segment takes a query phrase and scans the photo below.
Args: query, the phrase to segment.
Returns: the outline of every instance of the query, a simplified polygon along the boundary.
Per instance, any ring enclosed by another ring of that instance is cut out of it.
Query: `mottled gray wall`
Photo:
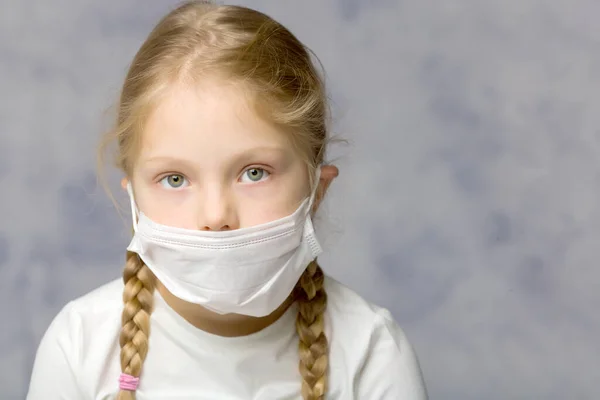
[[[373,301],[391,309],[417,348],[432,399],[600,399],[600,289],[598,267],[600,235],[599,177],[600,73],[600,3],[596,0],[467,0],[445,1],[395,0],[306,0],[300,1],[248,0],[244,2],[277,17],[318,53],[328,73],[336,120],[335,131],[350,140],[352,145],[335,149],[342,174],[332,190],[321,222],[328,252],[323,259],[327,271]],[[66,302],[119,275],[128,234],[127,217],[121,220],[95,181],[94,161],[97,139],[111,118],[106,109],[115,101],[126,66],[155,21],[175,2],[132,0],[3,0],[0,6],[0,366],[0,399],[24,398],[38,341],[55,314]]]

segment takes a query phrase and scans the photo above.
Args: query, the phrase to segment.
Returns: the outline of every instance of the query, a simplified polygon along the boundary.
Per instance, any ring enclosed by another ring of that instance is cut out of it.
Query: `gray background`
[[[319,55],[327,71],[335,114],[334,132],[352,142],[333,151],[341,171],[320,217],[327,253],[322,259],[326,271],[374,302],[391,309],[417,349],[432,399],[591,399],[600,397],[599,249],[600,237],[599,176],[600,3],[596,0],[461,0],[450,1],[382,0],[296,1],[248,0],[243,3],[267,12],[285,24]],[[38,341],[55,314],[68,301],[120,275],[128,233],[128,213],[120,217],[95,181],[95,152],[100,132],[108,126],[126,66],[155,22],[175,2],[131,0],[2,0],[0,7],[0,343],[0,399],[24,398]]]

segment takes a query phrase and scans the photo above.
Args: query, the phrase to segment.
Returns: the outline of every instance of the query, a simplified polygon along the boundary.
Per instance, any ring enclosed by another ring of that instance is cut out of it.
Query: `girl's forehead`
[[[202,157],[210,159],[257,149],[268,149],[281,152],[290,152],[293,148],[289,134],[262,118],[255,110],[245,91],[230,85],[215,82],[200,86],[181,85],[175,86],[164,95],[148,118],[141,135],[140,158],[158,157],[189,156]]]

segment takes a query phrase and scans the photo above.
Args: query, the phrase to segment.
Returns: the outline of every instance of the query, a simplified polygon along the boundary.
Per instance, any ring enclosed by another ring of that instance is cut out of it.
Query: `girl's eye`
[[[173,174],[171,175],[165,176],[160,182],[164,187],[177,189],[181,187],[187,182],[186,178],[181,175],[177,174]]]
[[[262,180],[270,175],[266,170],[259,168],[253,168],[246,170],[242,175],[241,181],[244,182],[258,182]]]

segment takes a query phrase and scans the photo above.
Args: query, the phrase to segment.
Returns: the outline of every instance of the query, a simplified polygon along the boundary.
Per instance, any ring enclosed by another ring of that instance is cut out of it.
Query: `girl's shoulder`
[[[73,312],[82,312],[94,314],[110,312],[114,311],[115,309],[120,310],[123,308],[122,297],[124,286],[122,278],[118,278],[104,284],[73,300],[67,304]]]
[[[67,399],[86,398],[85,387],[93,387],[93,380],[102,375],[104,366],[114,357],[118,357],[118,340],[121,327],[122,296],[123,284],[120,278],[102,286],[66,304],[53,319],[43,336],[37,350],[27,399],[63,398]]]
[[[427,399],[427,395],[420,365],[415,352],[404,331],[396,321],[390,311],[368,301],[351,289],[332,278],[327,277],[324,285],[328,297],[326,317],[326,332],[330,345],[330,358],[336,361],[331,363],[332,369],[343,369],[343,374],[349,374],[348,379],[354,382],[357,398]]]
[[[111,331],[120,327],[120,316],[123,308],[122,295],[124,285],[121,278],[119,278],[104,284],[77,298],[67,303],[59,312],[54,319],[51,325],[59,325],[55,328],[73,332],[80,331],[86,332],[88,328],[96,329],[100,327],[111,327]]]
[[[345,325],[354,327],[354,332],[363,332],[367,335],[380,330],[389,330],[389,333],[403,340],[405,339],[404,333],[397,324],[389,310],[379,306],[367,300],[356,292],[340,282],[329,276],[326,276],[324,286],[327,296],[327,313],[333,324],[341,327]]]
[[[56,330],[59,326],[66,328],[68,326],[74,327],[77,325],[96,324],[114,320],[115,315],[119,316],[123,306],[122,299],[123,284],[122,279],[116,279],[98,287],[83,295],[68,302],[57,314],[51,324],[51,329],[54,325]]]

